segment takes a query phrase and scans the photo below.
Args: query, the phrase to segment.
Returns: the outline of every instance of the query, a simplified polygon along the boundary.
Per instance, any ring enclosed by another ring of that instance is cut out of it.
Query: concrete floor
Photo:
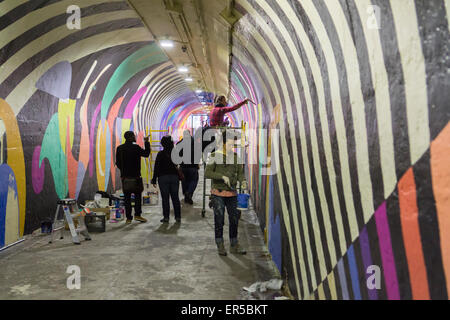
[[[143,224],[134,221],[129,227],[122,222],[115,224],[107,223],[107,233],[91,233],[92,241],[82,241],[81,245],[72,245],[69,231],[65,231],[65,238],[48,245],[48,235],[33,235],[23,242],[0,253],[0,299],[170,299],[207,300],[238,299],[243,298],[242,287],[248,286],[257,281],[265,281],[278,276],[273,263],[267,256],[267,251],[254,212],[243,212],[239,228],[239,238],[248,253],[242,256],[229,254],[225,257],[218,256],[214,242],[213,215],[209,207],[205,218],[201,218],[201,182],[194,197],[194,206],[182,203],[182,224],[178,227],[174,224],[172,212],[170,225],[164,226],[159,222],[162,216],[160,207],[144,207],[144,215],[149,221]],[[68,290],[66,284],[67,278],[71,275],[65,272],[70,265],[79,265],[81,272],[81,289]],[[226,222],[224,235],[228,251],[228,226]]]

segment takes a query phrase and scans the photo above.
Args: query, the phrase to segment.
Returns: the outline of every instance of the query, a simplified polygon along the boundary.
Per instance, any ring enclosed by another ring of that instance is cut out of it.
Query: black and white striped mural
[[[450,154],[450,111],[449,2],[440,0],[300,0],[237,0],[236,5],[242,17],[234,28],[232,95],[236,101],[248,95],[258,102],[258,110],[249,106],[240,115],[254,127],[267,128],[275,126],[280,129],[280,170],[276,176],[261,176],[261,167],[251,167],[253,197],[260,220],[268,234],[268,245],[273,258],[295,297],[305,299],[447,299],[450,286],[450,222],[449,218],[450,180],[449,172]],[[380,285],[374,282],[378,270]],[[262,148],[261,141],[254,146]]]

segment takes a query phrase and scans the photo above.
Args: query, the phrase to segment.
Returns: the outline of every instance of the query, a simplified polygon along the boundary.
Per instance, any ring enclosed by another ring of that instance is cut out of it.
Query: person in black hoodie
[[[187,161],[181,161],[180,167],[183,173],[185,178],[182,182],[182,189],[184,196],[184,202],[193,205],[193,201],[192,198],[196,188],[199,180],[199,176],[198,172],[201,155],[201,152],[197,155],[195,151],[195,141],[189,130],[185,130],[183,133],[183,139],[177,143],[177,147],[182,146],[184,141],[189,141],[190,147],[187,153],[190,153],[190,159]],[[179,153],[180,156],[183,157],[183,148]]]
[[[174,144],[171,136],[164,136],[161,140],[161,145],[163,146],[163,150],[158,153],[155,161],[154,174],[152,180],[152,185],[156,188],[157,179],[162,196],[163,218],[160,222],[167,223],[169,222],[170,205],[169,198],[171,198],[174,209],[175,218],[177,223],[181,223],[181,207],[178,192],[179,194],[179,177],[177,167],[172,160],[171,153],[174,147]]]
[[[138,179],[141,189],[143,189],[141,174],[141,157],[145,157],[148,158],[150,154],[150,145],[148,137],[144,138],[145,144],[145,150],[135,143],[136,139],[134,132],[128,130],[124,135],[126,142],[123,144],[117,147],[116,156],[116,166],[120,169],[123,186],[123,179],[128,178]],[[139,190],[142,192],[135,192],[135,213],[134,220],[141,222],[148,222],[145,218],[141,217],[142,209],[141,205],[142,203],[141,195],[143,190]],[[124,197],[127,221],[126,224],[130,224],[132,220],[131,192],[124,192]]]

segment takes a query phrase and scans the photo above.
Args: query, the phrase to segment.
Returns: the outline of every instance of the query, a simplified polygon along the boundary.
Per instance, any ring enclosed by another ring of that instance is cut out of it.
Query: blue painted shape
[[[273,186],[273,176],[271,176],[269,182],[269,224],[268,228],[269,236],[268,243],[269,251],[275,264],[279,270],[281,275],[282,271],[282,251],[281,228],[280,216],[274,216],[273,203],[274,203],[273,198],[274,193]]]
[[[12,188],[15,193],[15,200],[18,196],[17,187],[15,176],[12,169],[9,165],[5,164],[1,164],[0,167],[0,247],[5,246],[5,230],[6,214],[8,195],[9,189]]]
[[[338,262],[337,266],[338,268],[338,272],[341,286],[341,290],[343,298],[343,300],[349,300],[349,296],[347,284],[346,276],[344,268],[343,259],[342,257]]]
[[[351,245],[347,252],[347,256],[349,264],[351,278],[353,291],[355,300],[361,300],[361,295],[359,283],[359,279],[357,267],[355,257],[354,249],[353,245]]]

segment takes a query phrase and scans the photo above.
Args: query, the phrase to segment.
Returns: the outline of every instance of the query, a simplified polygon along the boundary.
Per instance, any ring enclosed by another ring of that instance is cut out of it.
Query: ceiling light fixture
[[[164,39],[166,40],[160,40],[160,45],[165,48],[173,48],[174,46],[174,42],[171,40]]]
[[[191,77],[187,77],[186,79],[185,77],[185,81],[189,82],[193,82],[193,79]]]
[[[198,89],[195,91],[197,94],[202,93],[202,90],[200,89]]]
[[[183,73],[187,73],[188,71],[188,67],[184,66],[180,66],[178,69],[179,72]]]

